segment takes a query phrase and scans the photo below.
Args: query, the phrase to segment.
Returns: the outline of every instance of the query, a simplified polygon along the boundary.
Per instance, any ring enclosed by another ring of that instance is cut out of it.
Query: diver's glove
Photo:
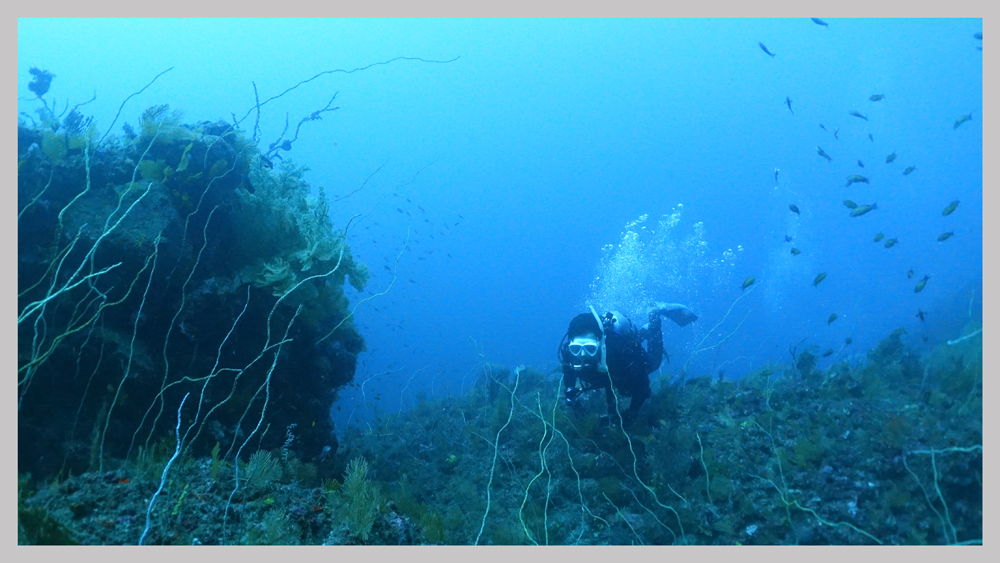
[[[567,387],[565,390],[565,402],[567,406],[572,407],[577,406],[576,398],[581,392],[581,390],[575,387]]]
[[[698,316],[685,306],[681,304],[658,302],[652,302],[647,310],[647,314],[651,315],[656,314],[664,316],[672,320],[679,326],[684,326],[698,319]]]

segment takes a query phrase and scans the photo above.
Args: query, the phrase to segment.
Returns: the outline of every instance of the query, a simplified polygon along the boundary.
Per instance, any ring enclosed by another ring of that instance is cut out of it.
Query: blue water
[[[264,106],[259,120],[265,142],[280,137],[287,114],[292,126],[331,100],[338,109],[304,125],[289,157],[311,169],[305,179],[331,196],[353,195],[330,205],[336,226],[356,215],[349,238],[355,257],[368,264],[373,277],[363,293],[346,288],[354,303],[388,288],[388,293],[361,305],[355,314],[369,351],[360,356],[355,388],[345,389],[334,413],[338,427],[414,404],[417,393],[442,394],[468,390],[482,361],[556,368],[555,350],[571,318],[589,305],[635,311],[643,298],[686,303],[701,319],[684,329],[665,323],[666,377],[710,373],[734,379],[770,361],[788,361],[790,346],[835,350],[825,361],[862,360],[866,351],[900,325],[917,351],[958,336],[965,323],[982,319],[982,85],[981,19],[829,20],[826,28],[805,19],[696,20],[21,20],[18,24],[18,109],[34,110],[28,69],[35,65],[56,74],[48,98],[62,107],[97,98],[80,109],[107,130],[124,100],[169,67],[173,68],[125,105],[113,128],[136,121],[146,107],[167,102],[191,121],[240,118],[254,106],[254,85],[263,101],[323,71],[355,69],[402,56],[442,62],[399,60],[350,73],[326,73]],[[851,218],[844,199],[879,207],[865,216]],[[900,242],[890,250],[872,240],[878,231]],[[844,185],[849,174],[864,174],[871,184]],[[953,199],[962,203],[949,217],[941,212]],[[913,289],[925,274],[931,278],[921,293]],[[751,275],[757,282],[744,293],[740,285]],[[970,112],[973,118],[955,129],[955,120]],[[610,294],[631,303],[601,303]],[[387,270],[399,255],[398,278]],[[833,158],[829,163],[815,152],[818,145]]]

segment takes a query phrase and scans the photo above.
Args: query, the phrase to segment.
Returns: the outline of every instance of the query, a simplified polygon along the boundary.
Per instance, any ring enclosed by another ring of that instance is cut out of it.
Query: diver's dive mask
[[[582,337],[578,337],[569,342],[568,349],[571,355],[575,357],[592,357],[596,355],[600,349],[600,342],[594,339]]]

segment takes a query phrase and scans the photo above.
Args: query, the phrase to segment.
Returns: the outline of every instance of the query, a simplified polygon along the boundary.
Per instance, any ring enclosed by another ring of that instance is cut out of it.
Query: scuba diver
[[[627,425],[633,421],[640,407],[650,395],[649,374],[658,369],[662,361],[663,347],[660,316],[665,316],[682,327],[698,319],[691,310],[681,304],[653,303],[648,310],[648,325],[638,330],[626,316],[617,311],[610,311],[600,318],[592,305],[589,312],[577,315],[571,320],[568,330],[559,344],[558,355],[562,367],[564,388],[567,406],[575,406],[577,397],[587,391],[604,389],[609,413],[601,417],[601,426],[621,422]],[[630,405],[621,415],[622,421],[618,420],[618,408],[615,394],[631,397]],[[644,339],[647,343],[647,350],[641,345]]]

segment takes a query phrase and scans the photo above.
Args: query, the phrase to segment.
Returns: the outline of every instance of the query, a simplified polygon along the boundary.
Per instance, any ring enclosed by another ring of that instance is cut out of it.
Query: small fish
[[[828,27],[828,23],[823,20],[818,18],[810,18],[812,22],[816,24],[821,26]]]
[[[924,288],[929,280],[929,276],[925,275],[918,283],[915,287],[914,292],[917,293],[921,292]]]
[[[874,142],[874,140],[872,134],[869,133],[868,136],[870,140],[870,141]]]
[[[908,175],[913,172],[916,168],[915,166],[909,166],[903,171],[903,175]]]
[[[401,214],[405,212],[400,208],[398,207],[396,208],[397,212],[401,213]]]
[[[828,319],[828,326],[838,318],[838,314],[836,313],[834,313],[830,315]]]
[[[767,47],[761,42],[757,43],[761,49],[767,54],[773,58],[774,56],[775,58],[775,54],[769,51]]]
[[[818,274],[814,280],[814,284],[813,282],[814,287],[818,287],[818,284],[822,282],[827,276],[827,272],[823,272],[819,274]]]
[[[884,234],[880,232],[874,237],[873,242],[877,242],[881,241],[884,237]]]
[[[925,322],[925,318],[926,312],[922,311],[922,309],[918,309],[916,316],[918,318],[923,322]]]
[[[953,236],[954,233],[951,231],[943,233],[937,237],[938,242],[942,242],[948,239]]]
[[[982,40],[983,36],[982,37],[982,32],[976,32],[973,37],[978,40]]]
[[[884,243],[884,247],[888,249],[888,248],[892,248],[894,246],[898,243],[898,239],[896,238],[891,238],[893,239],[889,239]]]
[[[853,342],[852,338],[848,337],[846,338],[845,339],[845,346],[848,345],[849,345]]]
[[[825,124],[820,123],[819,126],[823,130],[828,132],[828,131],[824,125]]]
[[[868,120],[866,116],[855,110],[849,111],[849,115],[860,118],[866,121]]]
[[[863,205],[859,206],[850,213],[850,217],[856,217],[861,216],[877,208],[877,203],[874,203],[870,205]]]
[[[786,234],[784,237],[785,242],[792,242],[792,237]]]
[[[864,165],[862,161],[860,160],[858,160],[857,163],[859,167],[864,168]]]
[[[789,209],[793,212],[798,215],[800,215],[800,211],[798,207],[794,204],[789,204]]]
[[[834,137],[839,140],[838,131],[839,133],[839,128],[837,128],[834,132]]]
[[[790,99],[787,95],[786,97],[785,104],[788,108],[790,112],[794,115],[794,111],[792,109],[792,104]]]
[[[956,129],[964,123],[972,119],[972,113],[961,116],[957,119],[953,125],[953,129]]]
[[[942,211],[942,215],[945,216],[949,215],[956,210],[959,204],[959,200],[954,200]]]
[[[774,170],[774,178],[776,184],[778,181],[779,174],[780,170],[776,167]]]
[[[867,178],[860,175],[852,174],[847,177],[847,182],[845,187],[849,187],[852,183],[863,183],[870,184]]]
[[[842,204],[851,209],[855,209],[859,206],[854,202],[850,200],[844,200]]]
[[[743,283],[740,289],[744,291],[749,287],[755,282],[755,276],[749,276]]]
[[[828,162],[832,161],[832,159],[821,147],[817,146],[816,148],[817,152],[818,155],[828,160]]]
[[[833,354],[834,352],[832,348],[828,348],[822,355],[822,357],[827,357]]]
[[[897,156],[895,152],[893,150],[893,153],[892,153],[886,157],[885,162],[888,163],[886,164],[891,163],[895,160]]]
[[[911,280],[914,274],[914,270],[912,268],[910,269],[909,269],[906,275],[906,277]]]
[[[791,254],[796,256],[800,254],[801,252],[796,248],[792,247],[791,250]]]
[[[874,94],[868,98],[870,101],[875,102],[880,101],[885,98],[885,96],[881,94]]]

